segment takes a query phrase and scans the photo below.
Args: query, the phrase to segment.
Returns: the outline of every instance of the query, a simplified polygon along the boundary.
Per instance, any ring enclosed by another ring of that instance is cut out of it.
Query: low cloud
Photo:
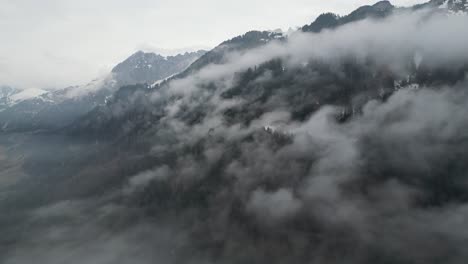
[[[167,180],[170,176],[170,169],[166,166],[164,166],[153,170],[145,171],[137,174],[137,175],[130,177],[128,187],[125,191],[130,193],[138,189],[144,188],[146,186],[150,183],[154,181],[162,181]]]
[[[320,96],[310,101],[315,110],[301,118],[293,118],[294,103],[288,104],[285,99],[295,87],[283,85],[268,98],[256,97],[247,91],[238,98],[224,98],[222,93],[238,86],[238,74],[276,58],[283,60],[280,71],[297,70],[294,81],[304,78],[319,80],[320,74],[308,71],[307,63],[317,61],[336,67],[336,81],[347,74],[338,66],[350,57],[359,61],[374,60],[376,69],[384,69],[405,80],[412,78],[414,54],[421,54],[420,67],[456,70],[467,59],[466,30],[458,24],[467,22],[465,17],[438,16],[429,17],[426,10],[410,17],[406,12],[382,21],[362,21],[336,30],[315,34],[298,33],[285,42],[275,42],[250,52],[231,54],[224,65],[211,65],[186,78],[173,81],[153,92],[158,96],[139,93],[109,111],[113,121],[132,113],[129,128],[121,138],[131,146],[108,147],[117,161],[112,170],[97,161],[82,171],[78,180],[90,200],[85,202],[64,202],[37,210],[28,235],[19,238],[5,263],[25,263],[33,260],[51,263],[71,262],[90,263],[147,263],[154,260],[166,263],[304,263],[391,263],[462,263],[467,257],[466,250],[468,234],[464,232],[468,219],[466,183],[467,143],[465,132],[468,128],[466,81],[462,76],[453,83],[425,87],[369,84],[375,96],[357,94],[350,100],[359,102],[347,117],[345,105],[326,105]],[[252,81],[260,94],[274,75],[264,74]],[[245,106],[239,110],[240,120],[228,121],[229,109]],[[98,189],[86,186],[96,178],[110,181]],[[442,51],[440,38],[455,40]],[[310,102],[305,92],[299,94],[301,103]],[[379,91],[385,88],[391,89],[391,94],[380,96]],[[338,88],[311,85],[310,89]],[[369,79],[376,72],[363,71]],[[425,36],[434,28],[445,29]],[[163,114],[155,119],[155,112]]]
[[[300,200],[294,197],[290,190],[285,189],[281,189],[277,191],[270,193],[260,189],[253,192],[250,199],[249,203],[247,205],[247,210],[252,212],[261,220],[267,222],[272,222],[279,221],[292,217],[300,210],[301,204]]]

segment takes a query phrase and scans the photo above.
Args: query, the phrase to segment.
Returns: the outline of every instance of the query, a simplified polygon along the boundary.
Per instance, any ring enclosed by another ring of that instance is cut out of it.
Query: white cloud
[[[135,0],[137,1],[109,0],[92,1],[52,0],[37,1],[31,0],[0,0],[0,30],[2,34],[0,45],[0,83],[26,88],[60,88],[71,85],[83,84],[108,71],[114,65],[125,58],[137,49],[144,47],[157,47],[161,49],[174,49],[182,47],[204,46],[214,46],[227,39],[253,29],[262,29],[287,28],[291,26],[300,26],[311,22],[315,16],[326,11],[332,11],[344,14],[361,5],[373,3],[373,1],[354,0],[312,1],[303,0],[287,1],[273,0],[245,1],[219,1],[211,0],[191,1],[187,0],[163,1]],[[393,1],[398,5],[406,5],[422,1],[408,0]]]
[[[169,177],[170,171],[170,169],[166,166],[165,166],[152,170],[142,172],[130,178],[129,181],[127,188],[125,190],[126,193],[129,194],[140,188],[142,188],[154,181],[161,181],[165,180]]]
[[[253,192],[252,196],[248,204],[248,210],[255,214],[262,220],[269,221],[273,221],[282,220],[293,215],[299,211],[302,205],[300,200],[297,199],[290,190],[285,189],[281,189],[275,192],[271,193],[266,192],[260,189]]]

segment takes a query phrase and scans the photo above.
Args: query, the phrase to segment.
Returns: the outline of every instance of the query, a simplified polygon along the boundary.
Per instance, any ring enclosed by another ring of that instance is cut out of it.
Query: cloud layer
[[[84,84],[110,71],[111,67],[123,60],[137,49],[148,47],[157,47],[161,49],[173,49],[182,47],[201,46],[213,47],[225,40],[253,29],[269,29],[294,27],[309,23],[322,12],[330,11],[346,13],[365,3],[361,1],[329,1],[325,4],[321,1],[295,1],[291,2],[275,1],[238,2],[234,4],[210,0],[194,2],[185,0],[173,1],[155,1],[140,0],[131,2],[125,1],[65,1],[47,0],[40,3],[30,0],[0,0],[0,30],[3,36],[0,46],[0,84],[15,86],[19,88],[63,88],[67,86]],[[398,5],[408,5],[418,1],[405,1],[394,2]],[[241,21],[237,17],[244,17]]]

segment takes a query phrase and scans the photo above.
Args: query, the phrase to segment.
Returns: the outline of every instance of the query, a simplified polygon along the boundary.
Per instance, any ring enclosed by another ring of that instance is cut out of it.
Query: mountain
[[[200,50],[200,51],[164,57],[154,53],[147,53],[140,51],[134,54],[127,59],[116,66],[112,70],[115,79],[121,86],[142,83],[152,84],[157,81],[165,79],[183,71],[195,61],[207,52]]]
[[[28,131],[42,129],[56,129],[66,126],[79,117],[87,113],[99,105],[105,105],[107,101],[118,88],[122,86],[143,83],[151,84],[165,79],[184,70],[195,60],[206,52],[200,51],[165,57],[152,53],[146,53],[139,51],[112,69],[111,75],[95,80],[85,85],[69,87],[49,92],[37,89],[19,90],[8,87],[2,87],[0,91],[0,127],[2,131]]]
[[[384,67],[380,68],[370,58],[365,65],[353,58],[347,58],[338,65],[328,65],[318,61],[306,61],[302,69],[284,70],[288,68],[283,60],[276,59],[252,66],[235,74],[237,83],[219,95],[224,100],[239,100],[249,102],[225,110],[223,114],[226,122],[249,124],[253,120],[275,109],[278,105],[270,105],[263,102],[279,96],[282,107],[287,106],[291,109],[292,117],[303,121],[324,105],[339,105],[344,108],[341,118],[349,118],[351,113],[359,112],[366,101],[360,98],[386,98],[402,87],[416,87],[435,84],[452,84],[464,78],[463,68],[454,72],[446,72],[440,69],[425,68],[424,62],[415,63],[415,58],[420,55],[417,50],[412,50],[405,63],[410,75],[402,77],[392,73]],[[286,43],[289,36],[280,31],[250,31],[244,34],[223,42],[191,64],[187,69],[155,87],[146,87],[140,85],[123,87],[125,96],[117,97],[106,105],[100,106],[72,124],[70,131],[76,135],[91,135],[102,140],[112,140],[133,137],[146,129],[152,129],[164,115],[163,111],[160,107],[165,106],[168,102],[155,106],[148,98],[159,90],[164,92],[172,82],[195,75],[209,65],[222,65],[228,63],[232,54],[239,56],[273,42]],[[319,33],[324,29],[333,29],[366,19],[383,19],[394,14],[420,9],[419,5],[407,8],[399,8],[386,1],[380,1],[373,5],[363,6],[343,17],[330,13],[322,14],[312,23],[301,28],[301,32]],[[441,11],[451,13],[451,4],[445,5],[441,2],[431,1],[423,6],[429,10]],[[185,121],[195,122],[203,116],[204,106],[200,107],[182,115]],[[272,72],[275,76],[260,87],[255,80]],[[307,76],[320,74],[320,81]],[[128,98],[138,102],[137,107],[126,99]],[[316,87],[316,89],[304,90],[304,87]],[[281,89],[289,86],[287,94]],[[118,117],[113,113],[119,112]],[[207,85],[206,90],[212,85]]]

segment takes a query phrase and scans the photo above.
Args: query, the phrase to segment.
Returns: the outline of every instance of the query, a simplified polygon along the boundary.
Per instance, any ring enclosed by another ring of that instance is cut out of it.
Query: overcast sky
[[[213,47],[225,40],[254,29],[285,29],[310,23],[319,13],[331,11],[340,14],[346,14],[360,6],[377,2],[365,0],[199,0],[0,0],[0,85],[9,85],[21,88],[60,88],[71,85],[83,84],[110,71],[111,67],[138,50],[163,49],[167,53],[173,50]],[[427,1],[421,0],[392,0],[393,5],[405,6]]]

